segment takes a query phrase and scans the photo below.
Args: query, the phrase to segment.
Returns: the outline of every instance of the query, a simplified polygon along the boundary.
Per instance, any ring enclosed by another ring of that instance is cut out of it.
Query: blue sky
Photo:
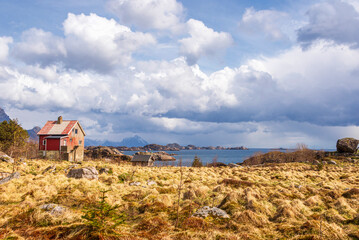
[[[149,142],[164,144],[171,142],[183,144],[264,147],[294,147],[298,143],[304,143],[313,148],[334,148],[336,140],[341,137],[359,137],[357,105],[359,85],[359,0],[302,1],[286,0],[261,1],[213,0],[123,0],[53,1],[5,0],[0,2],[0,104],[12,118],[18,118],[26,128],[44,124],[47,119],[56,119],[58,115],[63,115],[65,119],[79,119],[91,139],[116,141],[138,134]]]

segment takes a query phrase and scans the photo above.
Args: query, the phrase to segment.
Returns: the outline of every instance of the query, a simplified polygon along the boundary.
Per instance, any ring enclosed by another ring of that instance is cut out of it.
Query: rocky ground
[[[172,167],[134,167],[127,164],[106,163],[99,161],[87,161],[78,166],[68,162],[62,162],[39,160],[27,160],[20,162],[15,169],[21,176],[0,184],[0,239],[333,239],[359,239],[359,163],[335,159],[336,164],[294,163],[276,163],[254,166],[206,168]],[[11,173],[14,165],[8,162],[0,162],[0,172]]]

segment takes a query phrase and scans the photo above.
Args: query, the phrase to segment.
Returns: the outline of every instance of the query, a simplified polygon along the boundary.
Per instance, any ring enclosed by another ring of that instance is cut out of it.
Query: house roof
[[[58,135],[54,136],[48,136],[44,138],[46,139],[57,139],[66,138],[66,136]]]
[[[47,122],[43,128],[36,134],[39,135],[68,135],[76,124],[77,123],[84,134],[85,136],[85,133],[81,126],[78,122],[77,120],[63,120],[61,124],[58,124],[57,121],[47,121]]]
[[[153,160],[152,157],[152,155],[136,155],[132,158],[131,162],[147,162],[151,160]]]

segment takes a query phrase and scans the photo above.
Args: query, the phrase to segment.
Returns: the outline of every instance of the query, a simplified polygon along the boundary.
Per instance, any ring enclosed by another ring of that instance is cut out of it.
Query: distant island
[[[149,144],[142,147],[135,147],[117,146],[116,148],[121,151],[170,151],[191,150],[248,150],[248,148],[243,146],[235,147],[226,147],[220,146],[212,147],[214,146],[201,147],[193,145],[182,146],[176,143],[170,143],[172,144],[163,145],[153,144]]]

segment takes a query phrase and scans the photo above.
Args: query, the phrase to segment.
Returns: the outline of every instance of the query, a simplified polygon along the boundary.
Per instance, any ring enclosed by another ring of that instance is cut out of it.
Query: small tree
[[[95,237],[96,236],[100,237],[107,236],[111,236],[118,235],[115,229],[117,226],[124,223],[126,215],[117,211],[119,207],[117,204],[113,206],[107,203],[106,200],[107,197],[106,194],[109,190],[101,191],[100,201],[92,207],[86,209],[82,218],[86,220],[86,224],[89,228],[91,237]]]
[[[202,167],[203,165],[203,164],[200,158],[196,155],[193,162],[192,163],[192,167]]]
[[[14,120],[4,121],[0,124],[0,138],[1,150],[8,153],[11,157],[15,153],[20,154],[27,141],[29,137],[27,131],[22,128],[17,119],[12,119]]]

